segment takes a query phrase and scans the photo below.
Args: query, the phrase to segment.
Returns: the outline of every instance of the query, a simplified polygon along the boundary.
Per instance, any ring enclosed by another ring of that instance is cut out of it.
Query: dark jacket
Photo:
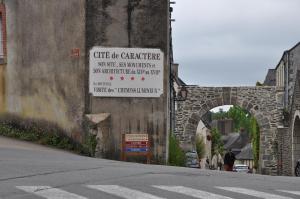
[[[235,157],[234,153],[230,152],[227,152],[225,155],[224,160],[224,164],[231,165],[233,165],[236,158]]]

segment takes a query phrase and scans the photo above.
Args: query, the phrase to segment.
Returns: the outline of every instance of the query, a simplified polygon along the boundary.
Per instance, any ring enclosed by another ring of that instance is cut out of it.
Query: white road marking
[[[140,191],[127,188],[116,185],[87,185],[87,187],[111,194],[122,198],[131,199],[165,199],[160,197],[159,197],[146,193]]]
[[[300,195],[300,191],[296,191],[284,190],[278,190],[276,191],[283,192],[295,195]]]
[[[153,187],[160,189],[167,190],[167,191],[179,193],[184,195],[191,196],[196,198],[209,199],[232,199],[232,198],[216,194],[199,190],[186,187],[180,186],[159,186],[153,185]]]
[[[26,192],[34,194],[48,199],[87,199],[87,198],[71,193],[64,191],[60,189],[54,188],[47,186],[17,186],[17,188],[22,190]]]
[[[269,199],[292,199],[292,198],[268,193],[254,190],[242,188],[236,187],[215,187],[217,188],[228,191],[239,193],[256,197],[260,198]]]

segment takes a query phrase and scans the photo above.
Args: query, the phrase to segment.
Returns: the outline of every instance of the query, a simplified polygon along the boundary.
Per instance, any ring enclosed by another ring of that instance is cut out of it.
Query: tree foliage
[[[212,120],[217,120],[224,119],[228,118],[228,112],[224,112],[222,108],[220,108],[218,112],[214,113],[212,113],[211,118],[212,116]]]
[[[250,128],[250,121],[251,115],[245,110],[237,106],[232,106],[227,113],[227,118],[229,118],[233,119],[234,127],[234,131],[240,131],[238,130],[243,129],[249,132]]]
[[[262,83],[258,81],[256,82],[256,86],[263,86],[263,83]]]
[[[223,143],[221,139],[221,135],[218,130],[219,129],[213,128],[211,132],[212,134],[212,147],[211,145],[212,151],[212,155],[216,154],[218,151],[221,155],[222,153],[223,155],[224,147]]]

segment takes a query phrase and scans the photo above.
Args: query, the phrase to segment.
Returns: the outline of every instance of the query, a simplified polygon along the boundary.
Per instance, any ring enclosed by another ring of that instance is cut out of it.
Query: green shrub
[[[96,135],[87,135],[84,141],[83,146],[83,151],[82,149],[81,153],[84,154],[92,156],[95,156],[95,152],[97,144]]]
[[[171,133],[170,132],[169,141],[169,161],[168,159],[169,165],[174,166],[185,166],[185,155],[184,151],[180,148],[179,143],[176,139],[174,135]]]

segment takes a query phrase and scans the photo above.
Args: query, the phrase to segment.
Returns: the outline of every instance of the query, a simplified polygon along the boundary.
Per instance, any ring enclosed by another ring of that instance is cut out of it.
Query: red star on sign
[[[145,79],[145,77],[142,77],[141,80],[144,81]]]
[[[112,76],[110,76],[110,80],[113,80],[115,78]]]
[[[131,76],[131,80],[134,80],[136,78],[132,77]]]
[[[124,77],[122,76],[119,78],[122,80],[124,80]]]

